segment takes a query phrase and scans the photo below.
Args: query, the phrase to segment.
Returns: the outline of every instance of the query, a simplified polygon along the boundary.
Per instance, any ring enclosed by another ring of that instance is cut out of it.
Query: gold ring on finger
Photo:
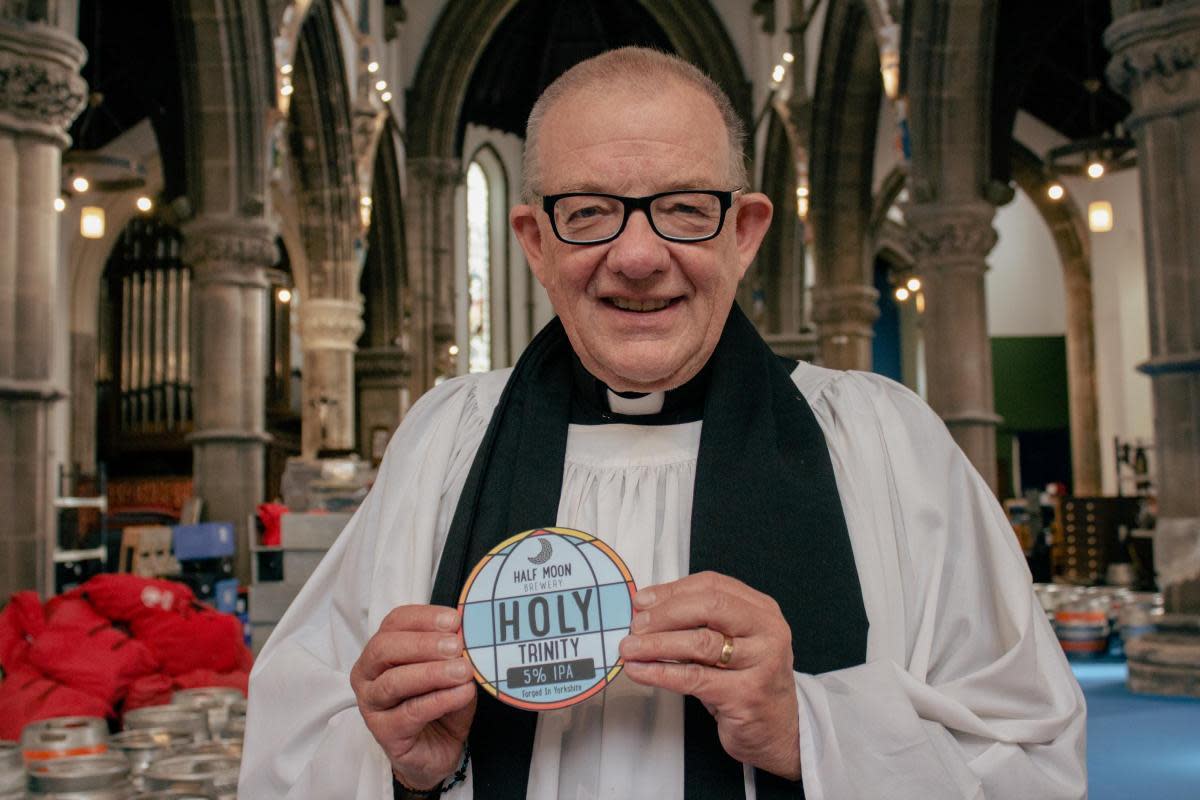
[[[734,647],[734,641],[732,637],[725,635],[722,649],[718,660],[715,666],[723,669],[727,669],[732,659]]]

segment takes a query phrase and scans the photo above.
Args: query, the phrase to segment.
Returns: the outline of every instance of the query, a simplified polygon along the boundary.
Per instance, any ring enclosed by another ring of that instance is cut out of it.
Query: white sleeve
[[[847,800],[851,798],[1086,798],[1085,711],[1083,696],[1030,585],[1029,573],[1012,531],[994,495],[951,438],[944,425],[918,397],[884,378],[853,373],[827,381],[810,400],[828,441],[850,533],[870,624],[866,664],[820,675],[797,674],[803,779],[810,800]]]
[[[348,677],[364,646],[389,610],[403,603],[428,603],[437,564],[457,499],[488,421],[478,408],[478,378],[447,382],[424,396],[412,408],[389,445],[374,487],[280,621],[258,658],[251,673],[246,732],[238,795],[259,800],[282,798],[389,800],[393,796],[389,763],[363,722]]]

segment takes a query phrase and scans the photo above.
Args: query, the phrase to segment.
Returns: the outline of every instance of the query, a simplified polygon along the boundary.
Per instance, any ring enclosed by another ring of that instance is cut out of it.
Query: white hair
[[[714,81],[697,67],[678,56],[643,47],[624,47],[606,52],[576,64],[549,85],[534,104],[527,121],[522,174],[522,194],[525,202],[531,202],[540,192],[542,177],[538,150],[540,130],[549,109],[567,94],[598,86],[620,85],[648,95],[661,93],[665,84],[671,79],[697,89],[712,100],[721,116],[727,131],[730,155],[730,178],[733,186],[742,187],[748,182],[744,151],[745,128],[728,97]]]

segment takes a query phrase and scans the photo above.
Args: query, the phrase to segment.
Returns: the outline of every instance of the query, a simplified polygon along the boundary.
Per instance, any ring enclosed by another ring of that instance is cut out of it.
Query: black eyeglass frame
[[[555,236],[565,244],[584,246],[603,244],[616,240],[623,232],[633,211],[639,210],[643,211],[652,230],[661,238],[668,241],[687,244],[704,242],[716,238],[721,233],[728,210],[732,207],[733,195],[742,189],[716,190],[701,189],[673,190],[640,197],[633,197],[595,192],[569,192],[543,196],[542,208],[549,218]],[[623,207],[623,218],[621,224],[613,234],[604,238],[587,241],[573,241],[566,238],[559,232],[553,211],[554,205],[561,199],[580,196],[609,198],[620,202]],[[650,208],[653,202],[663,197],[683,194],[699,194],[715,197],[720,203],[720,215],[716,229],[712,234],[696,238],[675,237],[663,233],[655,224]]]

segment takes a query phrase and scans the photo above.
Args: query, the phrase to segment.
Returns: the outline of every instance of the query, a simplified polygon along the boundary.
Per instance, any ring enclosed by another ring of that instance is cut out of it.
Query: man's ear
[[[543,241],[535,207],[531,205],[523,204],[514,207],[510,212],[510,224],[537,280],[545,287],[545,281],[543,275],[544,260],[542,250]]]
[[[761,193],[749,193],[737,198],[734,210],[734,220],[739,269],[739,277],[743,275],[753,260],[770,225],[773,214],[773,206],[768,197]]]

